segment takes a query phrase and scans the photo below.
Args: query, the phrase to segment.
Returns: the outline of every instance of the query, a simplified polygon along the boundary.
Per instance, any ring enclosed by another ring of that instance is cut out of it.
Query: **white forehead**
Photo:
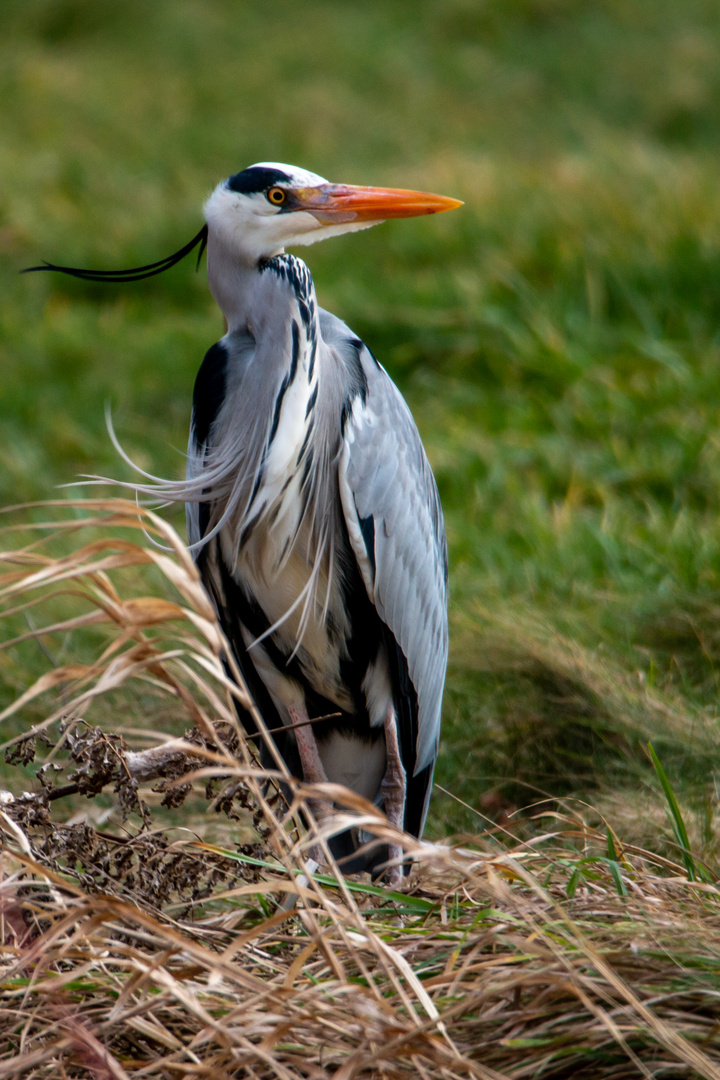
[[[329,183],[324,177],[296,166],[278,162],[258,162],[250,168],[258,168],[278,170],[287,174],[293,187],[311,187]]]

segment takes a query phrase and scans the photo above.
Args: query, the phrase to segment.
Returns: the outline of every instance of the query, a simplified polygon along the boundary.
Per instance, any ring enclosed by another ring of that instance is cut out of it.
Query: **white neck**
[[[250,258],[243,259],[238,250],[231,250],[225,241],[211,228],[208,235],[207,254],[207,265],[208,281],[211,292],[222,312],[228,325],[228,332],[247,327],[249,311],[252,305],[253,284],[258,272],[258,263],[256,259]]]

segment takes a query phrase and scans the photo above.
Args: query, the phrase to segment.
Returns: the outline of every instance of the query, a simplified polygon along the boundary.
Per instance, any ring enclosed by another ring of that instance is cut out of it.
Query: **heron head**
[[[58,272],[86,280],[117,284],[136,281],[158,275],[173,267],[193,250],[199,250],[198,265],[207,244],[212,255],[216,241],[226,257],[221,261],[226,267],[228,258],[239,263],[255,264],[282,252],[286,246],[308,245],[324,238],[364,229],[388,219],[440,213],[463,205],[459,200],[412,190],[332,184],[318,175],[296,167],[275,163],[260,163],[230,177],[217,186],[205,204],[206,224],[191,241],[169,256],[144,266],[118,270],[107,270],[71,267],[48,263],[28,268],[23,272],[46,271]],[[209,263],[212,288],[213,272]]]
[[[443,212],[462,205],[458,200],[431,194],[401,189],[354,186],[330,183],[318,175],[296,167],[277,163],[258,163],[232,176],[217,186],[205,204],[205,213],[211,240],[216,237],[242,261],[256,262],[282,252],[286,246],[308,245],[328,237],[367,228],[390,218],[409,217]]]

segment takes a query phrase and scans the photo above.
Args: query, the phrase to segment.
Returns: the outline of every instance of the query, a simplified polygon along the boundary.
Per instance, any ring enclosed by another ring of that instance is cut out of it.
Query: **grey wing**
[[[417,698],[414,738],[414,762],[405,762],[410,777],[432,767],[437,754],[442,700],[448,652],[447,597],[447,552],[443,519],[436,484],[409,409],[394,384],[364,345],[358,352],[365,377],[364,391],[356,396],[346,416],[339,471],[339,481],[344,514],[353,550],[372,602],[405,657],[409,678]]]

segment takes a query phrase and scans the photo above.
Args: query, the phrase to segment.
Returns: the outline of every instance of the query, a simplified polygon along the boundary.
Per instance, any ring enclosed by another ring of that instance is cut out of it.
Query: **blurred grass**
[[[222,327],[203,278],[185,265],[160,278],[121,290],[16,273],[41,259],[111,268],[151,261],[175,249],[198,229],[202,198],[219,179],[259,159],[292,161],[337,180],[421,187],[464,198],[464,210],[438,219],[395,223],[307,251],[321,303],[346,319],[387,366],[413,408],[440,485],[451,548],[453,636],[439,781],[473,807],[503,813],[546,792],[622,807],[641,833],[649,826],[648,793],[658,787],[643,748],[650,736],[677,793],[690,804],[703,846],[717,848],[717,702],[720,596],[720,193],[717,176],[720,10],[711,2],[549,0],[334,3],[315,1],[284,9],[217,0],[108,0],[4,0],[0,20],[0,288],[2,503],[44,498],[82,472],[127,476],[106,435],[102,407],[109,400],[120,439],[137,461],[159,475],[181,473],[194,371]],[[475,818],[446,797],[435,800],[432,829],[476,828]],[[2,660],[7,686],[18,686],[41,654]]]

